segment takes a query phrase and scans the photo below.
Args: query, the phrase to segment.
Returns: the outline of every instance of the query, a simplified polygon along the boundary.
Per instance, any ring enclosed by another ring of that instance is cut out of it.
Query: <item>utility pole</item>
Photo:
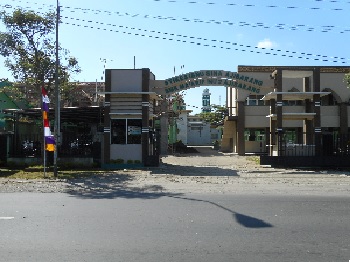
[[[60,10],[59,1],[57,0],[56,7],[56,44],[55,49],[56,47],[56,53],[55,74],[55,100],[56,98],[55,107],[55,138],[56,146],[54,152],[54,177],[57,178],[58,174],[57,166],[58,146],[60,135],[60,99],[59,80],[59,76],[58,78],[59,71],[59,67],[58,46],[58,27],[60,15]]]

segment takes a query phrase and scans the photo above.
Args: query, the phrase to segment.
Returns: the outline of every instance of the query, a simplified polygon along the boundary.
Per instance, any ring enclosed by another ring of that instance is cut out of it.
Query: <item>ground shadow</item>
[[[262,228],[273,227],[272,225],[260,219],[236,212],[212,201],[186,197],[182,194],[165,192],[165,188],[160,185],[150,185],[142,187],[133,187],[129,184],[136,177],[126,174],[109,173],[109,174],[99,175],[76,179],[67,180],[68,185],[66,192],[72,196],[82,199],[110,199],[121,198],[132,199],[136,198],[145,199],[156,199],[162,197],[169,197],[182,200],[201,202],[210,204],[231,213],[236,222],[247,228]]]
[[[182,196],[167,196],[169,197],[184,200],[190,201],[194,201],[206,203],[213,205],[230,213],[231,213],[236,222],[243,226],[247,228],[269,228],[273,227],[273,225],[262,220],[257,218],[239,213],[233,210],[227,208],[223,206],[212,201],[193,198],[186,197]]]
[[[253,217],[245,215],[238,213],[234,213],[233,215],[238,223],[245,227],[250,228],[260,228],[273,227],[272,225],[260,219]]]
[[[152,168],[148,169],[153,173],[151,174],[160,174],[184,176],[239,176],[236,170],[219,168],[220,167],[204,166],[188,166],[169,164],[162,164],[160,167],[156,168]]]
[[[111,174],[107,174],[78,179],[71,179],[67,181],[68,184],[66,192],[72,196],[83,199],[103,199],[126,198],[130,199],[135,198],[150,199],[154,199],[159,198],[163,196],[175,196],[180,194],[167,193],[163,187],[159,185],[153,185],[141,187],[131,187],[129,183],[135,178],[127,174],[119,174],[113,173]]]
[[[9,177],[17,173],[18,171],[18,170],[2,169],[0,169],[0,178],[4,178]]]

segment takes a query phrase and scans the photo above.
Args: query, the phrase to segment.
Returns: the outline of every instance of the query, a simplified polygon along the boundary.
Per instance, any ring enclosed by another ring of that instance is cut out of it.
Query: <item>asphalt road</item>
[[[350,261],[350,243],[349,239],[350,225],[350,196],[331,194],[308,195],[270,194],[231,194],[195,193],[191,194],[155,192],[141,192],[99,195],[98,199],[90,194],[51,193],[0,193],[0,261],[141,261],[145,262],[164,261],[198,261],[202,262],[239,261],[338,261]]]

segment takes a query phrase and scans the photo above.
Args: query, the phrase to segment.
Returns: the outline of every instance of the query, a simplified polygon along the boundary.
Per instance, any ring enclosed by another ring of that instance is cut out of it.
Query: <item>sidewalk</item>
[[[285,194],[294,195],[319,195],[350,196],[350,172],[333,170],[309,170],[287,169],[266,167],[258,165],[256,161],[259,157],[253,156],[241,156],[219,152],[209,147],[196,147],[198,153],[161,156],[161,163],[159,167],[144,168],[139,170],[128,169],[120,170],[108,170],[90,177],[70,180],[11,180],[4,178],[0,178],[0,192],[9,192],[64,193],[71,192],[86,194],[94,193],[99,196],[112,193],[116,195],[120,192],[133,193],[153,193],[159,195],[170,193],[178,194],[195,193],[238,194],[272,194],[281,195]]]
[[[152,169],[147,173],[137,177],[133,184],[138,186],[155,184],[159,184],[168,190],[179,192],[194,192],[239,193],[256,193],[273,192],[277,194],[282,194],[286,193],[293,194],[318,194],[329,193],[350,195],[350,171],[324,170],[304,170],[294,169],[272,168],[268,166],[260,166],[256,161],[258,156],[239,156],[231,153],[222,153],[209,147],[195,147],[200,153],[169,155],[161,157],[162,163],[159,168]]]

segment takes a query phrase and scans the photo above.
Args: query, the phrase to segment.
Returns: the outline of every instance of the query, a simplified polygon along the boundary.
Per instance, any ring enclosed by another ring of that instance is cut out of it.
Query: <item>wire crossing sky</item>
[[[350,8],[350,1],[318,0],[273,1],[243,0],[205,0],[201,1],[181,0],[102,0],[98,1],[88,0],[60,0],[62,22],[59,27],[59,40],[63,47],[68,49],[78,60],[83,72],[75,77],[76,81],[93,81],[104,79],[103,72],[105,68],[133,68],[135,59],[137,68],[149,67],[158,79],[165,79],[177,74],[201,70],[220,70],[237,71],[237,65],[251,65],[318,66],[322,65],[337,66],[350,66],[350,58],[348,46],[350,29],[348,19]],[[11,13],[16,7],[41,13],[56,10],[56,0],[1,0],[0,9]],[[188,89],[185,93],[185,102],[195,108],[195,112],[200,111],[203,88]],[[212,104],[225,104],[225,88],[210,87]],[[13,78],[7,69],[0,66],[0,78]],[[3,65],[4,59],[0,57],[0,64]],[[0,24],[0,30],[5,31],[4,27]]]

